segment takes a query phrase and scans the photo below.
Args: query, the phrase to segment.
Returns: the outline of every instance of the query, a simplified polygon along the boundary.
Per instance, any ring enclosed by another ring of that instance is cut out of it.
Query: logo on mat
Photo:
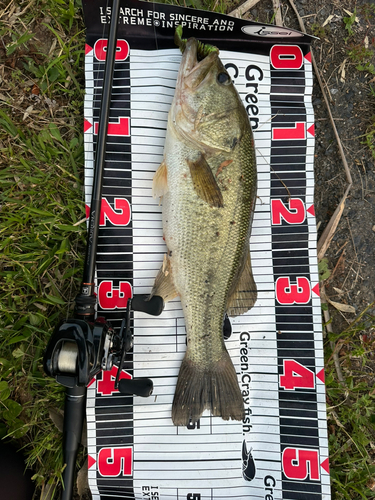
[[[303,37],[303,34],[296,31],[280,27],[258,26],[243,26],[241,29],[245,34],[250,35],[262,37],[277,37],[275,38],[284,37]]]
[[[247,451],[246,441],[244,439],[242,449],[242,459],[243,461],[242,466],[242,470],[243,478],[247,481],[252,481],[254,478],[256,473],[256,469],[254,460],[251,452],[252,448],[251,447],[249,451]]]

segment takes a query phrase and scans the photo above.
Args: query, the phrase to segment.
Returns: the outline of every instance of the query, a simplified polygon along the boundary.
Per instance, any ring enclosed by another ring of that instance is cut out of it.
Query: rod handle
[[[85,412],[86,400],[86,387],[75,386],[75,387],[66,389],[64,412],[63,445],[63,453],[65,468],[62,475],[63,479],[63,490],[61,500],[72,500],[77,453],[81,439]]]

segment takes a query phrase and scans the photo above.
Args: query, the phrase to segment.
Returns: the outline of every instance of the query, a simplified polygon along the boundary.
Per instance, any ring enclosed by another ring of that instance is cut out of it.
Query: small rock
[[[375,225],[372,226],[372,231],[375,232]]]

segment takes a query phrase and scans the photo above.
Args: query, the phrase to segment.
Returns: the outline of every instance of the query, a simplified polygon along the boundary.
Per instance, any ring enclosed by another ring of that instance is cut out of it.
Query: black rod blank
[[[82,288],[85,295],[93,295],[94,291],[94,287],[96,256],[99,228],[102,192],[103,175],[105,164],[106,144],[109,118],[112,87],[116,54],[117,36],[117,32],[119,20],[120,4],[120,0],[113,0],[109,35],[104,73],[102,96],[100,111],[95,161],[92,193],[89,222]]]

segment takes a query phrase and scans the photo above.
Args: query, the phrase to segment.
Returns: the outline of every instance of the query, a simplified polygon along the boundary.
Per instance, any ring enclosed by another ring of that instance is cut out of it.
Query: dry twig
[[[329,246],[334,235],[338,224],[341,218],[343,211],[345,207],[345,202],[350,189],[352,184],[350,183],[347,188],[340,202],[330,220],[319,239],[317,246],[318,258],[318,262],[322,259]]]
[[[330,346],[332,350],[332,354],[333,358],[338,379],[341,385],[345,388],[347,387],[341,368],[338,353],[334,342],[330,340]],[[332,326],[330,320],[330,315],[328,309],[323,311],[324,319],[326,324],[325,327],[328,333],[333,333]],[[321,285],[321,302],[326,304],[327,303],[324,285]],[[348,395],[347,400],[347,404],[351,407],[351,402]]]
[[[259,2],[261,0],[246,0],[243,4],[238,7],[228,14],[230,16],[239,18]]]
[[[281,9],[281,5],[280,0],[272,0],[273,2],[273,7],[275,14],[275,24],[278,26],[283,26]]]
[[[334,276],[337,270],[342,264],[344,260],[346,251],[344,249],[339,258],[331,274],[325,281],[327,282],[331,280]],[[348,242],[344,243],[347,244]]]

